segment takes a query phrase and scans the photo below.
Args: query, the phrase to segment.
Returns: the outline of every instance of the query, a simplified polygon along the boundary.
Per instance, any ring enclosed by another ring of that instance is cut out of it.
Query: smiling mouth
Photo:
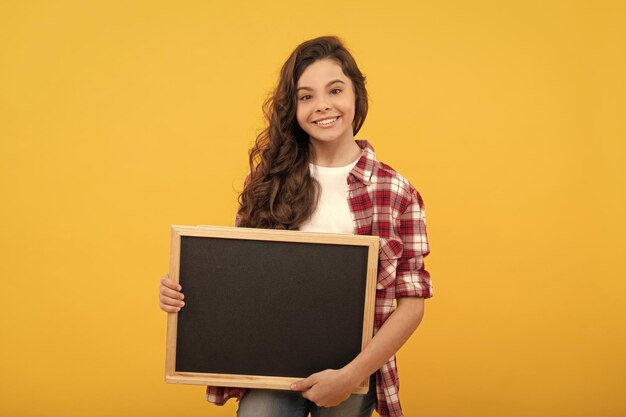
[[[316,121],[314,123],[319,126],[329,126],[333,124],[334,124],[335,120],[336,122],[340,116],[335,116],[337,117],[328,118]]]

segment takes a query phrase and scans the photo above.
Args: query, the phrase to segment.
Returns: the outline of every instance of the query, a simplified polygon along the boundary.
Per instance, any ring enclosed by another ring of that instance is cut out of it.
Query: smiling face
[[[321,59],[309,65],[302,74],[297,83],[297,108],[296,117],[299,125],[309,136],[312,142],[341,144],[342,142],[353,141],[353,122],[355,114],[355,96],[352,81],[343,72],[342,67],[333,59]]]

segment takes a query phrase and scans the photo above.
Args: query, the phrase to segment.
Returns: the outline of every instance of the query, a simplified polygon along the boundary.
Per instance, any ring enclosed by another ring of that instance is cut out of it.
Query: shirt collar
[[[349,183],[353,183],[352,179],[360,181],[366,185],[370,185],[376,159],[374,150],[367,140],[355,140],[356,143],[363,151],[362,155],[352,170],[349,175]]]

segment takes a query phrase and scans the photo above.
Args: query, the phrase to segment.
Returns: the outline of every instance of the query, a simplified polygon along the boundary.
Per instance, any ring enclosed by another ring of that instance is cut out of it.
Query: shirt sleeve
[[[429,253],[429,247],[426,230],[424,205],[420,195],[415,189],[411,188],[409,204],[397,220],[398,231],[403,243],[403,252],[398,262],[396,273],[396,298],[403,297],[414,297],[429,298],[433,296],[430,274],[425,270],[424,259]]]

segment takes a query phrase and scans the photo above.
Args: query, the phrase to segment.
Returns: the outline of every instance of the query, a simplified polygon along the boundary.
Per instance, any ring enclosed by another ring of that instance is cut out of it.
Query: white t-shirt
[[[348,196],[349,188],[347,182],[348,175],[359,159],[360,157],[349,165],[341,167],[325,167],[319,166],[309,163],[311,175],[319,182],[321,191],[317,207],[310,219],[301,225],[299,229],[301,231],[335,233],[354,234],[354,229],[352,215],[348,200]]]

